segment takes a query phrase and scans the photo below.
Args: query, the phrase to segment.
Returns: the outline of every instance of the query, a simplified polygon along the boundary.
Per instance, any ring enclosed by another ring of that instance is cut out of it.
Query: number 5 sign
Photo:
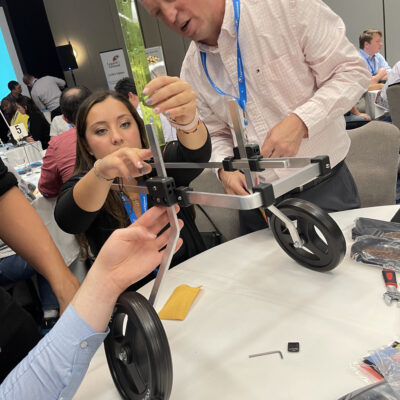
[[[12,125],[10,126],[10,130],[13,137],[16,141],[18,141],[22,139],[27,136],[28,136],[28,133],[23,123],[18,123],[20,124]]]

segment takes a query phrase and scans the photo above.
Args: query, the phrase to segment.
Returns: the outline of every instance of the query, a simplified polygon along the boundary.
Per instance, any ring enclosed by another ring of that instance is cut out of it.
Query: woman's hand
[[[196,113],[196,96],[189,83],[183,81],[177,77],[161,76],[154,79],[146,85],[143,91],[144,94],[149,96],[145,102],[147,106],[153,107],[155,113],[163,113],[167,118],[172,119],[179,125],[186,125],[191,123],[195,119]]]
[[[130,148],[126,147],[127,148],[122,148],[108,155],[100,160],[96,165],[96,174],[106,179],[112,180],[113,178],[122,177],[127,179],[144,175],[152,171],[152,167],[143,161],[152,157],[151,150],[147,149]]]
[[[28,136],[27,138],[26,136],[26,142],[30,143],[33,142],[34,142],[34,138],[32,136]]]

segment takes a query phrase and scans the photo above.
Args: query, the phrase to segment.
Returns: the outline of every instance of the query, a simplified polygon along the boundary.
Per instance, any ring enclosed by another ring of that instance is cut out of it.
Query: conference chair
[[[388,86],[388,87],[386,92],[388,100],[390,112],[393,124],[400,128],[400,82]]]
[[[399,154],[400,144],[400,130],[394,125],[389,123],[377,121],[371,121],[371,122],[359,128],[347,132],[351,140],[351,144],[349,152],[346,158],[346,163],[354,178],[360,197],[362,207],[366,207],[395,204],[396,196],[396,186],[398,171]]]

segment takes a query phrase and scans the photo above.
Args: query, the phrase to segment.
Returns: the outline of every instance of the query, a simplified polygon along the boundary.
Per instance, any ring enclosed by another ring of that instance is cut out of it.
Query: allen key
[[[247,357],[252,358],[253,358],[266,355],[275,354],[279,354],[282,360],[283,358],[283,356],[281,351],[269,351],[271,352],[266,352],[254,354],[252,354]]]

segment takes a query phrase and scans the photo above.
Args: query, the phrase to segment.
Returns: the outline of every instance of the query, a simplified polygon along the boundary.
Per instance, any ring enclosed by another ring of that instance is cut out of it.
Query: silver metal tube
[[[149,141],[150,147],[152,151],[154,161],[154,165],[156,169],[157,173],[158,176],[167,177],[166,171],[163,160],[160,147],[155,132],[153,124],[146,124],[146,130]]]
[[[273,187],[275,198],[277,198],[286,193],[297,187],[310,181],[316,177],[320,175],[319,164],[315,163],[312,163],[307,166],[285,177],[273,182]]]
[[[203,192],[187,192],[188,199],[191,204],[196,204],[233,209],[244,210],[249,210],[257,208],[263,206],[261,194],[257,192],[246,196],[233,195],[227,194],[215,194]]]
[[[302,239],[300,237],[296,227],[295,226],[291,220],[276,207],[274,205],[270,205],[272,206],[267,207],[270,211],[282,221],[287,227],[289,231],[291,237],[293,241],[293,244],[295,248],[299,248],[303,247],[304,243]]]
[[[244,140],[245,134],[239,115],[239,108],[238,104],[236,100],[229,100],[228,105],[236,139],[239,152],[240,158],[247,159],[245,144]],[[250,171],[248,163],[247,162],[247,167],[243,170],[245,177],[248,190],[251,191],[254,186],[253,173],[254,172]]]
[[[163,279],[171,263],[172,258],[175,252],[176,245],[179,238],[179,227],[177,215],[175,208],[175,204],[167,208],[171,232],[169,238],[166,249],[164,251],[157,275],[149,299],[150,304],[154,307],[156,303],[158,293],[162,285]],[[155,131],[153,124],[147,124],[146,129],[154,159],[156,170],[159,177],[167,177],[166,171]]]

